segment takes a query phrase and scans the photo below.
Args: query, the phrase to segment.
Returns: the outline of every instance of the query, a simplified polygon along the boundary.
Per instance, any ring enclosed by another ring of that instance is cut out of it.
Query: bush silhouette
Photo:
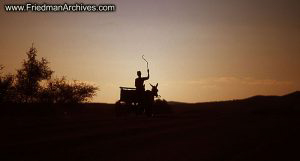
[[[65,79],[65,77],[60,78],[52,79],[51,78],[54,72],[50,69],[48,61],[44,57],[40,60],[37,59],[37,49],[32,46],[27,53],[27,59],[23,61],[22,68],[18,70],[16,75],[10,75],[2,76],[1,72],[4,67],[0,64],[0,103],[12,102],[15,103],[79,103],[89,101],[92,97],[96,95],[98,88],[94,86],[89,84],[76,81],[70,82]],[[41,84],[42,80],[46,82],[46,85],[42,86]]]
[[[153,109],[154,107],[154,112],[157,114],[168,114],[173,112],[171,107],[168,102],[164,99],[156,99],[154,103]]]
[[[44,88],[40,94],[40,96],[41,102],[50,103],[76,103],[88,101],[95,95],[98,88],[91,85],[89,85],[85,83],[76,81],[70,82],[68,82],[64,77],[60,79],[50,80],[48,83],[47,88]]]

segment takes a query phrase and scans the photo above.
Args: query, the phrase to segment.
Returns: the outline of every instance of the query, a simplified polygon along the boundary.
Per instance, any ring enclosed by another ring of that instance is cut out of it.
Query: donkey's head
[[[157,97],[158,97],[158,87],[157,89],[158,85],[158,82],[155,86],[150,83],[151,87],[152,87],[151,91],[154,96]]]

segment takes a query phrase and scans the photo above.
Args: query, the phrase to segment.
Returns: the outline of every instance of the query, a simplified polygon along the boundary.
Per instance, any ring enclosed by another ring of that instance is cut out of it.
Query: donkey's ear
[[[152,86],[150,87],[155,87],[150,83],[148,83]]]
[[[158,83],[157,82],[156,87],[158,87]]]

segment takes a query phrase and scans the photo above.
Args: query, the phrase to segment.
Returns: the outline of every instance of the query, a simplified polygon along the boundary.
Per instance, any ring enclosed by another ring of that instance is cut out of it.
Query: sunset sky
[[[146,76],[146,64],[142,58],[143,54],[149,62],[150,78],[146,83],[146,88],[150,89],[149,83],[159,83],[159,94],[168,101],[194,102],[213,101],[244,98],[255,95],[283,95],[300,89],[300,0],[160,0],[155,0],[85,1],[81,3],[100,4],[107,3],[117,5],[116,12],[86,13],[79,12],[75,13],[36,13],[32,12],[14,13],[4,11],[4,4],[18,3],[23,4],[29,1],[17,0],[1,0],[0,19],[1,23],[0,32],[0,63],[5,66],[5,72],[15,74],[17,69],[21,67],[22,60],[26,58],[26,53],[33,42],[38,51],[38,58],[45,57],[50,63],[50,67],[55,71],[54,77],[66,76],[70,80],[80,80],[97,85],[100,89],[93,101],[113,103],[119,99],[120,86],[134,87],[134,82],[137,70],[142,70],[142,76]],[[31,2],[45,2],[51,4],[68,2],[73,3],[80,1],[71,1],[47,0]]]

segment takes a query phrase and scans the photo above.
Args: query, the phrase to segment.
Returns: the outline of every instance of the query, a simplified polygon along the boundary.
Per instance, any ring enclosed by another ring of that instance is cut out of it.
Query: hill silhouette
[[[131,116],[120,118],[114,117],[114,104],[101,104],[97,103],[77,104],[70,107],[63,105],[52,105],[48,107],[42,104],[10,105],[3,105],[0,109],[1,119],[0,123],[1,131],[0,136],[2,140],[0,145],[1,153],[0,160],[12,161],[25,160],[83,160],[128,161],[177,160],[181,161],[188,160],[216,161],[220,160],[241,161],[251,161],[300,160],[298,153],[298,147],[300,143],[300,128],[299,91],[282,96],[256,96],[244,99],[218,102],[196,103],[187,103],[169,102],[173,112],[161,114],[154,118],[149,118],[145,116]]]
[[[300,98],[300,91],[296,91],[282,96],[266,96],[260,95],[254,96],[246,99],[244,100],[253,101],[283,101],[298,102]]]
[[[277,102],[292,103],[299,103],[300,97],[300,91],[296,91],[282,96],[278,96],[272,95],[273,96],[258,95],[243,99],[228,100],[222,101],[203,102],[194,103],[190,103],[173,101],[169,101],[169,104],[174,105],[196,105],[211,104],[215,104],[240,103],[244,102],[253,103],[270,103],[274,102],[279,103]]]

